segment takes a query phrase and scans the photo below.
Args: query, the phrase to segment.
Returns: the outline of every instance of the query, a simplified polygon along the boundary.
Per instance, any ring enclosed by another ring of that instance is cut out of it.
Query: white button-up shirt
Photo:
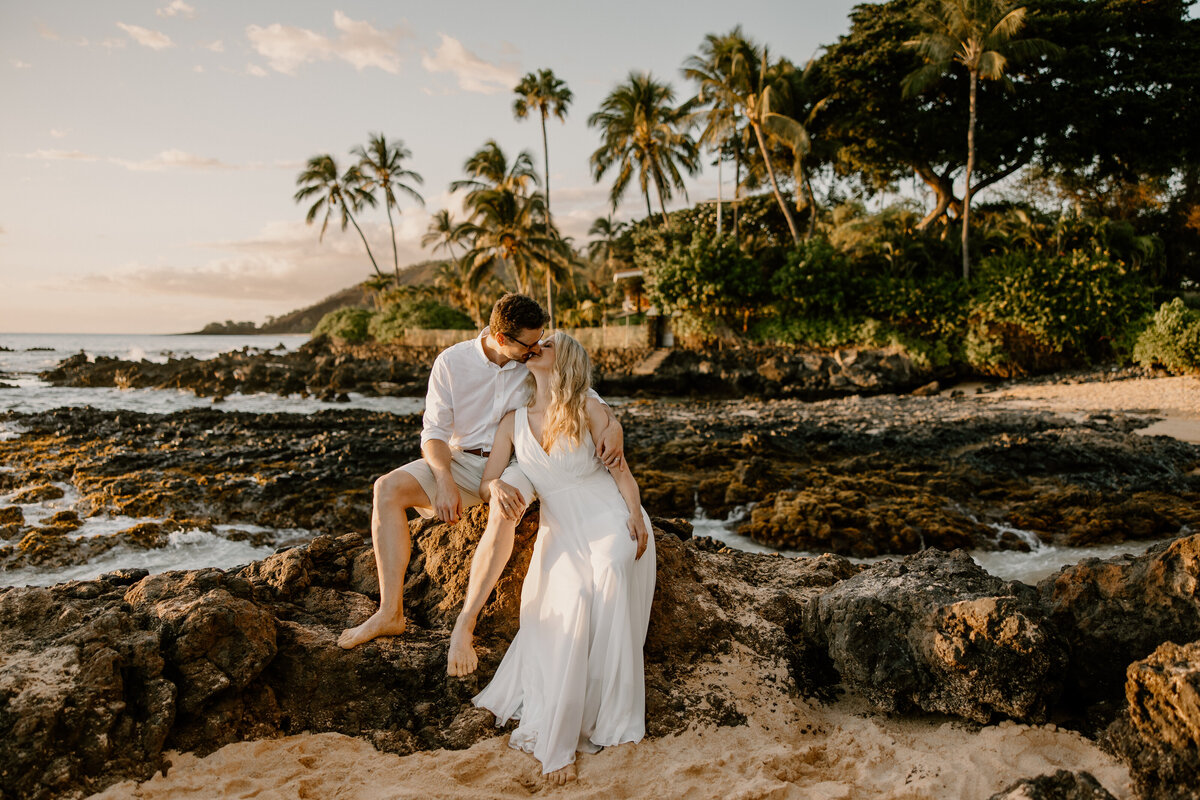
[[[528,400],[531,387],[525,384],[530,373],[523,363],[513,360],[500,367],[488,359],[483,348],[483,340],[488,334],[487,328],[475,339],[458,343],[441,352],[435,360],[429,380],[421,439],[422,446],[431,439],[445,441],[453,448],[490,450],[500,421],[504,414],[525,404]]]
[[[428,386],[421,438],[422,447],[429,440],[441,440],[458,449],[490,451],[500,421],[505,414],[527,404],[533,387],[528,369],[523,363],[513,360],[500,367],[488,359],[483,348],[483,341],[490,331],[486,327],[477,338],[453,345],[440,353],[433,364]],[[588,394],[598,398],[594,390]]]

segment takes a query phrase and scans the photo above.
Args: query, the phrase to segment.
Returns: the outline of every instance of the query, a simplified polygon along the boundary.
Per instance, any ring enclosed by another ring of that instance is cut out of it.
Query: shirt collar
[[[489,366],[495,369],[502,370],[507,370],[526,366],[517,360],[511,360],[502,366],[497,365],[488,358],[484,348],[483,343],[490,331],[490,327],[485,327],[476,339],[474,349],[482,361]]]

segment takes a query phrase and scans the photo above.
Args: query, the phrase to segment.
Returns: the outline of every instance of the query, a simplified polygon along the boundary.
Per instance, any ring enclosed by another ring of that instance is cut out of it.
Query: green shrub
[[[1015,251],[987,257],[979,262],[976,274],[976,293],[968,318],[966,353],[969,363],[984,372],[1005,375],[1060,368],[1075,362],[1110,357],[1118,352],[1118,342],[1129,325],[1148,311],[1148,291],[1122,262],[1111,259],[1106,252],[1076,250],[1059,256],[1042,251]]]
[[[675,327],[682,332],[699,335],[714,334],[724,327],[744,332],[752,318],[763,313],[766,297],[766,283],[760,262],[739,248],[729,236],[720,240],[698,232],[689,243],[675,241],[658,262],[646,273],[646,292],[664,313],[681,312],[684,318]]]
[[[431,299],[407,299],[391,304],[370,318],[368,332],[376,341],[384,342],[402,338],[406,329],[474,329],[474,324],[468,315],[462,312]]]
[[[312,337],[323,335],[349,343],[360,343],[368,339],[368,326],[372,316],[370,310],[354,308],[341,308],[324,315],[312,331]]]
[[[1200,312],[1187,307],[1182,299],[1178,297],[1162,305],[1138,337],[1133,352],[1133,358],[1145,367],[1159,364],[1175,372],[1200,372]]]

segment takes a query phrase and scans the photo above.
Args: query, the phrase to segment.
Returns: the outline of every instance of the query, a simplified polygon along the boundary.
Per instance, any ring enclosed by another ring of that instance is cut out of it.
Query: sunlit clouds
[[[400,72],[401,59],[397,47],[400,40],[408,35],[403,25],[383,32],[367,22],[354,20],[340,11],[334,11],[333,22],[338,35],[331,37],[312,30],[275,23],[267,26],[250,25],[246,29],[246,35],[256,52],[266,58],[271,69],[293,76],[301,66],[308,63],[337,59],[347,62],[360,71],[371,66],[395,75]]]
[[[150,30],[140,26],[117,22],[116,25],[138,43],[153,50],[161,50],[173,47],[173,43],[169,36],[161,32]]]
[[[458,86],[465,91],[489,94],[505,91],[511,91],[518,79],[518,69],[513,66],[501,66],[487,62],[470,51],[458,40],[445,34],[440,34],[441,43],[432,56],[427,53],[422,56],[421,62],[423,67],[430,72],[451,72],[457,79]]]
[[[167,18],[178,15],[183,18],[190,19],[195,16],[195,9],[182,0],[174,0],[168,5],[156,10],[156,16]]]

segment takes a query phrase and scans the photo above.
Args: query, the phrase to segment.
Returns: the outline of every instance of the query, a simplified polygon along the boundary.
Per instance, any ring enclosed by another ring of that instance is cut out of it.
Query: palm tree
[[[384,275],[378,276],[373,276],[360,284],[362,288],[369,292],[376,310],[379,311],[383,309],[385,293],[393,286],[394,278]]]
[[[517,96],[513,106],[514,115],[518,120],[525,119],[532,111],[537,111],[541,121],[544,157],[544,182],[547,225],[551,216],[549,167],[548,162],[548,144],[546,126],[547,117],[551,114],[565,122],[566,111],[573,98],[573,94],[563,81],[557,78],[550,69],[541,69],[536,74],[531,72],[525,75],[514,89]],[[546,281],[548,312],[553,321],[553,303],[550,274],[547,272]]]
[[[402,192],[423,205],[424,201],[421,195],[405,181],[422,184],[424,179],[418,174],[403,167],[402,162],[412,156],[400,140],[389,143],[381,133],[370,135],[367,147],[356,146],[350,153],[358,158],[358,170],[367,178],[363,188],[373,193],[377,189],[382,189],[390,228],[396,280],[400,280],[395,231],[391,208],[396,207],[399,214],[396,191]]]
[[[470,207],[474,193],[494,189],[503,189],[523,194],[539,183],[534,169],[531,152],[523,149],[510,165],[505,153],[494,140],[488,140],[481,149],[477,151],[464,162],[463,170],[468,174],[468,178],[454,181],[449,185],[452,192],[465,189],[469,191],[464,200],[464,205]]]
[[[588,235],[598,237],[590,241],[587,248],[588,255],[593,261],[602,262],[606,267],[610,267],[614,249],[614,243],[624,232],[627,227],[625,222],[614,222],[611,213],[606,217],[599,217],[595,219],[588,231]]]
[[[443,209],[434,214],[426,232],[421,239],[421,247],[430,247],[434,253],[444,249],[450,257],[438,270],[434,284],[446,290],[452,301],[465,307],[476,323],[480,322],[479,316],[478,279],[471,281],[468,261],[455,252],[455,246],[462,247],[465,253],[469,246],[464,224],[456,222],[447,210]]]
[[[318,214],[325,210],[319,241],[323,240],[331,216],[335,208],[339,210],[342,231],[351,222],[362,240],[377,276],[383,277],[363,232],[352,214],[367,205],[374,206],[376,202],[374,195],[365,189],[366,178],[356,166],[349,167],[344,175],[339,176],[336,162],[330,154],[323,154],[311,157],[304,170],[297,176],[296,183],[300,188],[293,197],[297,203],[316,197],[315,201],[306,214],[306,224],[312,224]]]
[[[463,258],[470,267],[470,277],[475,280],[490,272],[495,273],[502,264],[516,282],[518,291],[525,294],[530,292],[534,275],[543,269],[556,281],[569,276],[571,255],[569,247],[552,226],[548,227],[545,222],[544,200],[540,192],[525,196],[506,188],[475,191],[470,208],[470,220],[462,225],[462,235],[472,240],[472,248]]]
[[[649,193],[649,181],[654,181],[665,225],[669,228],[664,201],[671,197],[673,188],[685,191],[680,167],[692,176],[699,170],[699,152],[696,143],[688,133],[690,110],[686,105],[680,108],[673,107],[674,91],[668,84],[657,81],[651,75],[634,71],[603,100],[599,111],[589,116],[588,125],[602,130],[602,144],[590,157],[596,182],[613,166],[617,172],[609,200],[615,211],[637,168],[640,188],[645,198],[648,216],[652,214]]]
[[[1019,59],[1057,52],[1057,47],[1041,39],[1016,39],[1028,16],[1026,7],[1014,8],[1005,0],[930,0],[918,14],[918,20],[924,32],[904,44],[916,51],[926,63],[905,78],[901,87],[906,97],[918,94],[960,63],[969,74],[969,113],[962,221],[962,260],[964,281],[970,276],[970,259],[968,241],[971,177],[974,165],[977,91],[979,79],[999,81],[1008,90],[1012,85],[1005,73],[1009,58]]]

